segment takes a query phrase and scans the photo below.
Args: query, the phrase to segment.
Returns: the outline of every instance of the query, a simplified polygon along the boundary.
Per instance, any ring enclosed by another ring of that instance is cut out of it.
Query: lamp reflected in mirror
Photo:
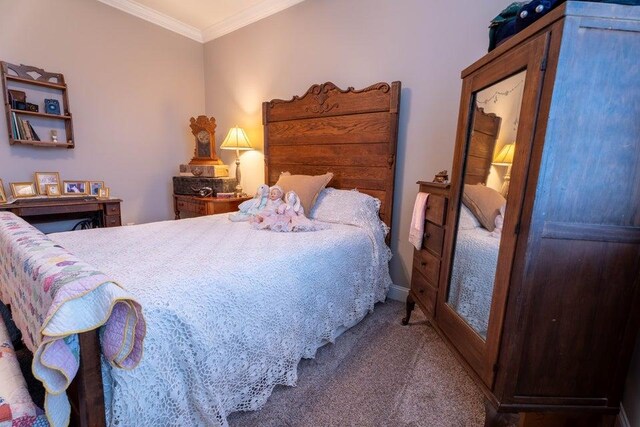
[[[510,180],[510,176],[513,159],[515,151],[515,142],[504,145],[502,148],[493,160],[492,164],[495,166],[506,166],[507,170],[505,174],[502,186],[501,191],[502,196],[506,198],[508,194]]]

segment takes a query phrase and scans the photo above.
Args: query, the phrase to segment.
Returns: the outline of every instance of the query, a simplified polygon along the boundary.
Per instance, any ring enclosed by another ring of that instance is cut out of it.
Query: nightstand
[[[446,217],[446,211],[449,203],[450,185],[430,182],[419,181],[419,191],[429,193],[429,195],[425,209],[425,228],[422,246],[420,250],[414,250],[411,284],[406,303],[406,316],[402,321],[402,325],[407,325],[416,302],[429,319],[433,320],[440,279],[440,270],[442,258],[443,241],[447,230]]]
[[[192,217],[203,216],[237,211],[240,203],[247,200],[251,199],[251,197],[237,197],[229,198],[207,197],[203,197],[183,195],[174,195],[174,203],[175,219],[180,219],[182,214],[187,214]]]

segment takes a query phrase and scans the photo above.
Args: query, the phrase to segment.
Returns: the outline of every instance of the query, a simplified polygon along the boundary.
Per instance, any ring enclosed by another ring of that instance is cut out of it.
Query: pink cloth
[[[415,248],[419,250],[421,248],[424,232],[424,228],[426,205],[429,197],[429,193],[419,192],[417,195],[414,206],[409,235],[409,242],[412,243]]]

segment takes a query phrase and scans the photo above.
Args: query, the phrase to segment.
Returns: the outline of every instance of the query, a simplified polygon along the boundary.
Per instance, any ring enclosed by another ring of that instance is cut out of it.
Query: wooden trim
[[[541,238],[557,239],[580,240],[622,243],[640,244],[640,227],[620,226],[603,225],[598,224],[566,223],[550,221],[544,223]]]

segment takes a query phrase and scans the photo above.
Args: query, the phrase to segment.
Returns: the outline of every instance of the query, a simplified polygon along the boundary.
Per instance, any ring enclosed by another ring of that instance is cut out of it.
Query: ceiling
[[[133,15],[200,42],[204,43],[231,32],[299,3],[305,0],[160,0],[97,0],[103,3]]]

